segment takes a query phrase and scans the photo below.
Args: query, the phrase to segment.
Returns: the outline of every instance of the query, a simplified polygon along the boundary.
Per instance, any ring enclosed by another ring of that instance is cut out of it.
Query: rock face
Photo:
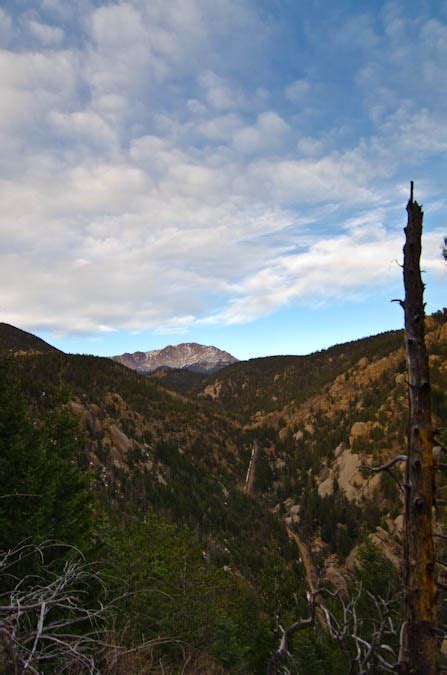
[[[361,504],[366,499],[374,499],[380,485],[380,475],[378,474],[363,476],[360,469],[361,463],[366,465],[371,463],[371,458],[367,457],[362,458],[359,454],[353,453],[350,447],[344,447],[342,443],[335,451],[335,459],[331,466],[327,476],[318,484],[318,494],[323,497],[333,494],[334,488],[334,480],[337,480],[339,486],[344,492],[349,501],[353,501]]]
[[[237,362],[237,359],[230,354],[213,346],[206,346],[196,343],[183,343],[175,346],[168,346],[163,349],[144,352],[126,353],[122,355],[111,357],[116,361],[130,368],[144,373],[148,373],[163,367],[192,370],[196,372],[207,373],[213,373],[224,367]]]

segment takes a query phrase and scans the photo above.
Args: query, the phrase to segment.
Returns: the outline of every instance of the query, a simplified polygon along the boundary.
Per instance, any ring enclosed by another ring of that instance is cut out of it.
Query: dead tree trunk
[[[410,199],[407,205],[408,221],[405,230],[404,262],[403,269],[405,292],[405,299],[402,304],[405,312],[405,338],[408,378],[409,416],[407,432],[407,454],[405,488],[404,547],[404,601],[399,670],[400,675],[433,675],[437,672],[436,601],[435,570],[435,556],[433,538],[433,513],[435,494],[433,454],[433,432],[431,420],[431,395],[428,360],[425,344],[423,285],[420,269],[421,241],[423,214],[421,207],[413,199],[413,182]]]

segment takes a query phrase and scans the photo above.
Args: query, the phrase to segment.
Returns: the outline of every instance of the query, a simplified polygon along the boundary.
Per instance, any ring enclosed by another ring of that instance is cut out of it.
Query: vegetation
[[[111,360],[40,350],[31,339],[16,345],[17,334],[0,328],[2,351],[0,387],[0,547],[4,557],[26,545],[29,555],[16,554],[1,581],[0,622],[17,591],[18,578],[29,597],[63,577],[65,569],[90,569],[92,582],[71,587],[81,612],[86,608],[95,619],[95,644],[82,643],[82,657],[74,672],[89,672],[84,658],[93,660],[100,672],[264,673],[281,636],[281,629],[307,613],[306,578],[291,532],[301,536],[321,581],[329,590],[328,567],[348,565],[357,579],[345,596],[325,597],[325,606],[339,626],[346,605],[354,608],[359,640],[368,641],[381,625],[381,614],[373,598],[377,594],[397,612],[396,581],[389,564],[371,542],[378,525],[384,538],[401,510],[398,468],[368,484],[369,474],[358,472],[354,494],[343,468],[354,457],[353,465],[380,463],[401,448],[405,437],[406,384],[401,332],[387,333],[305,357],[279,357],[236,364],[190,387],[174,377],[167,390],[161,378],[142,376]],[[315,629],[296,633],[290,643],[292,673],[345,673],[358,650],[356,640],[333,640],[327,632]],[[447,389],[445,313],[430,317],[429,347],[435,421],[441,429],[447,423]],[[254,441],[259,447],[255,469],[253,497],[243,491]],[[39,638],[33,658],[38,672],[57,672],[61,660],[44,667],[45,647]],[[22,641],[39,622],[37,610],[29,610],[26,629],[17,629]],[[209,398],[210,386],[220,384],[218,399]],[[437,492],[445,494],[445,478],[440,472]],[[89,623],[76,625],[80,636],[92,629]],[[383,637],[391,651],[397,648],[391,634]],[[393,545],[399,546],[399,535],[392,534]],[[354,570],[352,560],[362,561]]]
[[[100,485],[93,470],[84,475],[79,466],[86,463],[83,448],[90,443],[65,405],[82,376],[79,358],[69,377],[60,378],[61,369],[48,367],[53,355],[30,356],[33,379],[26,387],[23,360],[6,360],[2,363],[0,428],[1,452],[1,548],[8,562],[8,573],[2,576],[1,596],[7,605],[16,595],[17,577],[25,580],[20,588],[34,598],[36,580],[42,597],[76,552],[92,563],[101,580],[101,592],[112,598],[101,631],[115,635],[121,651],[151,644],[151,657],[171,670],[205,659],[208,668],[223,668],[231,672],[261,672],[274,643],[274,616],[290,616],[295,604],[292,590],[304,586],[293,548],[278,520],[238,490],[235,482],[223,486],[201,458],[207,448],[194,443],[191,447],[198,461],[189,461],[172,440],[155,440],[151,448],[156,464],[162,466],[170,480],[161,482],[149,473],[139,488],[136,465],[122,474],[120,487],[110,491],[111,481]],[[152,393],[155,406],[165,399],[165,415],[175,416],[194,407],[160,391],[144,378],[137,379]],[[84,601],[95,617],[101,600],[96,583],[84,591]],[[116,423],[120,413],[108,396],[102,406]],[[94,400],[100,401],[102,382],[93,377]],[[103,649],[91,656],[105,670]],[[45,659],[45,645],[40,644],[32,659]],[[70,361],[57,355],[58,363],[68,373]],[[31,551],[15,555],[12,565],[8,551]],[[145,511],[139,511],[144,493],[147,504]],[[128,385],[137,402],[141,393]],[[39,620],[27,613],[27,623]],[[279,582],[271,586],[272,575],[277,575]],[[172,399],[173,411],[167,410]]]
[[[237,414],[245,421],[257,413],[265,414],[281,409],[292,401],[296,406],[319,392],[339,375],[347,371],[362,358],[380,358],[399,348],[403,343],[403,331],[392,331],[375,336],[339,345],[305,356],[280,356],[252,359],[229,366],[212,376],[202,392],[204,396],[214,385],[219,384],[218,402],[227,410]]]
[[[88,478],[80,472],[75,460],[78,443],[77,425],[66,412],[57,410],[47,411],[38,419],[31,415],[7,362],[2,362],[0,369],[0,550],[12,549],[20,542],[31,542],[38,544],[50,540],[68,543],[85,551],[90,546],[93,522],[92,499],[88,487]]]
[[[8,324],[0,323],[0,353],[8,354],[15,353],[26,353],[32,351],[44,353],[49,352],[57,352],[58,350],[41,339],[33,335]]]

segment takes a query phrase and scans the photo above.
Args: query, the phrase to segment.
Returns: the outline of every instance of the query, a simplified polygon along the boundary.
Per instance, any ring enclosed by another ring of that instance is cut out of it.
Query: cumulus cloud
[[[409,74],[400,50],[406,49],[397,14],[383,16],[382,33],[366,15],[341,27],[336,50],[362,53],[353,81],[366,123],[356,136],[327,95],[333,85],[324,81],[325,68],[313,63],[312,77],[284,71],[274,97],[268,77],[253,76],[253,58],[266,73],[274,48],[270,26],[250,1],[226,0],[204,3],[193,0],[131,0],[99,4],[84,0],[81,9],[55,0],[44,0],[39,11],[16,20],[24,32],[17,50],[5,38],[0,53],[0,137],[4,151],[0,160],[0,276],[2,320],[66,333],[148,329],[178,332],[195,323],[238,323],[255,319],[291,303],[366,292],[395,278],[398,271],[389,262],[399,255],[401,244],[396,228],[396,204],[401,201],[402,172],[409,162],[427,162],[447,149],[445,95],[438,91],[433,105],[418,106],[403,80]],[[445,25],[439,20],[419,19],[413,29],[421,49],[417,72],[427,90],[442,73]],[[427,268],[437,274],[435,241],[441,231],[433,229],[427,240]],[[0,40],[14,29],[11,17],[0,10]],[[314,81],[318,81],[318,102],[334,118],[321,130],[323,112],[316,105]],[[437,199],[434,182],[427,178],[424,191]],[[314,105],[315,117],[300,114],[306,105]],[[393,74],[385,72],[390,59],[396,65]]]
[[[211,71],[205,71],[199,75],[198,82],[204,92],[205,99],[210,106],[219,110],[228,110],[234,108],[239,108],[243,102],[243,97],[240,92],[234,91],[224,79]]]
[[[233,141],[235,149],[245,154],[257,154],[266,152],[277,151],[284,145],[288,136],[289,126],[275,111],[266,111],[258,115],[255,125],[243,126],[235,130],[233,137]]]

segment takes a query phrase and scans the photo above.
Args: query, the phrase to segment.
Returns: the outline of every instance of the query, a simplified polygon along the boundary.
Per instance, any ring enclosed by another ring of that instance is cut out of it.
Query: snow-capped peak
[[[196,343],[182,343],[177,345],[170,345],[164,348],[130,354],[126,353],[112,358],[130,368],[145,372],[150,372],[162,367],[177,368],[181,369],[186,368],[202,372],[213,372],[238,361],[230,354],[213,346],[207,346]]]

